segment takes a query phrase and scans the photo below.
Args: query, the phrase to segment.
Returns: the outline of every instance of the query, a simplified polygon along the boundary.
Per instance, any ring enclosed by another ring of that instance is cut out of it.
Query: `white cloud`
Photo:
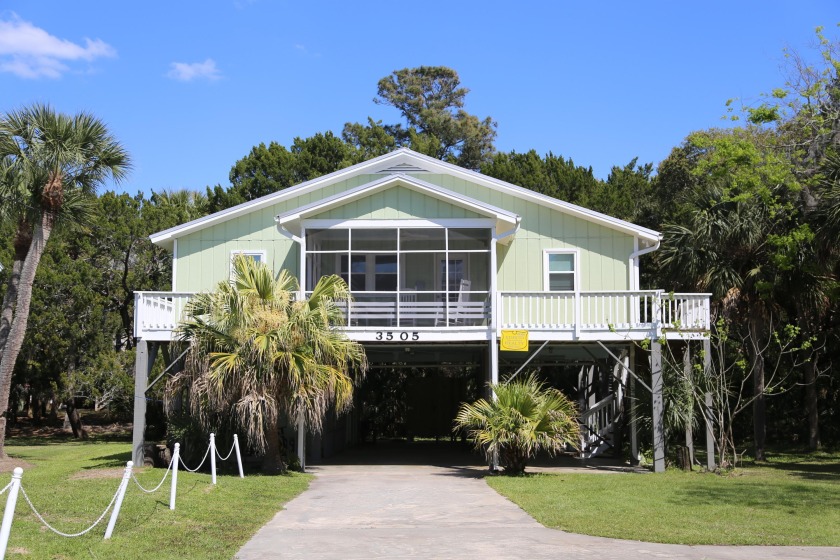
[[[216,80],[221,77],[221,73],[217,67],[214,60],[207,58],[204,62],[190,63],[173,62],[167,76],[173,79],[181,81],[190,81],[198,79]]]
[[[41,77],[58,78],[70,69],[66,62],[82,60],[89,62],[101,57],[116,57],[116,50],[101,40],[84,39],[84,46],[53,36],[43,29],[19,18],[16,14],[12,13],[10,18],[0,20],[0,71],[12,73],[23,78],[37,78]]]

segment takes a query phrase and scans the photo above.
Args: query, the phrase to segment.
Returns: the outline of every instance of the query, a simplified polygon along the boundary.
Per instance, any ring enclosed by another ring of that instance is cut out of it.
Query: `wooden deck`
[[[494,298],[487,292],[467,292],[456,295],[431,292],[366,292],[344,304],[346,322],[342,327],[352,339],[360,341],[409,342],[494,340],[505,329],[527,330],[531,341],[595,341],[641,340],[651,337],[694,339],[707,337],[710,326],[710,294],[674,294],[656,290],[642,291],[552,292],[498,292]],[[194,293],[176,292],[135,292],[135,337],[151,341],[175,340],[175,330],[183,315],[185,304]],[[495,325],[493,319],[494,307],[496,316]]]

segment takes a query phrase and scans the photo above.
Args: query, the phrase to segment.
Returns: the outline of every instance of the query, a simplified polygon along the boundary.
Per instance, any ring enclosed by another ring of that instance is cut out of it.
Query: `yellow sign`
[[[528,330],[501,330],[501,339],[500,350],[504,351],[527,352],[529,348]]]

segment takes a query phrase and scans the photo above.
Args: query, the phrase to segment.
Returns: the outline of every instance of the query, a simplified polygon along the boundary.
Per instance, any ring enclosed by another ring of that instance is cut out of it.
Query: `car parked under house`
[[[304,297],[322,275],[337,274],[345,279],[354,297],[345,307],[343,328],[349,337],[364,344],[372,367],[473,368],[482,386],[518,369],[525,363],[572,372],[583,424],[582,453],[590,457],[615,446],[619,422],[629,420],[627,398],[632,390],[642,398],[633,380],[637,344],[650,340],[655,470],[664,469],[660,340],[708,340],[709,294],[673,294],[639,288],[640,257],[659,248],[660,233],[403,149],[155,234],[150,239],[173,253],[173,291],[135,293],[135,335],[138,339],[135,422],[135,461],[142,461],[145,396],[150,363],[158,345],[171,342],[185,303],[196,292],[209,290],[230,276],[231,256],[242,254],[297,275]],[[309,434],[309,457],[359,440],[359,409],[340,421],[331,422],[322,434]],[[448,428],[454,415],[449,405],[426,409],[420,403],[435,399],[441,388],[417,387],[410,399],[415,414],[437,415],[428,422]],[[517,353],[500,349],[501,338],[515,335],[525,344]],[[637,454],[635,429],[630,430],[632,454]],[[301,456],[306,438],[301,430],[298,445]]]

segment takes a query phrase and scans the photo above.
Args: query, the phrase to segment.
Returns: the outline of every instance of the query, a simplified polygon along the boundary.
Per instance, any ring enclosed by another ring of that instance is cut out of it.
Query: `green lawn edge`
[[[208,473],[191,473],[181,470],[178,474],[178,489],[175,511],[169,510],[170,478],[153,494],[144,494],[134,482],[130,482],[111,540],[103,540],[110,512],[91,533],[75,538],[63,538],[45,529],[32,513],[23,496],[18,497],[6,558],[47,559],[93,558],[102,559],[195,558],[228,559],[290,500],[305,490],[312,479],[311,475],[296,473],[280,476],[247,475],[241,480],[236,473],[219,474],[215,487]],[[97,519],[114,495],[131,452],[131,444],[93,441],[29,446],[9,445],[5,448],[10,457],[30,464],[24,470],[22,485],[38,510],[51,525],[66,533],[81,531]],[[154,488],[163,477],[165,469],[136,468],[136,478],[147,489]],[[4,486],[11,477],[11,473],[0,473],[0,482]]]
[[[534,474],[521,477],[485,477],[489,486],[519,506],[544,526],[579,534],[660,543],[698,545],[840,546],[840,456],[836,454],[805,458],[801,456],[784,457],[763,465],[741,469],[725,475],[671,470],[661,474],[601,473]]]

